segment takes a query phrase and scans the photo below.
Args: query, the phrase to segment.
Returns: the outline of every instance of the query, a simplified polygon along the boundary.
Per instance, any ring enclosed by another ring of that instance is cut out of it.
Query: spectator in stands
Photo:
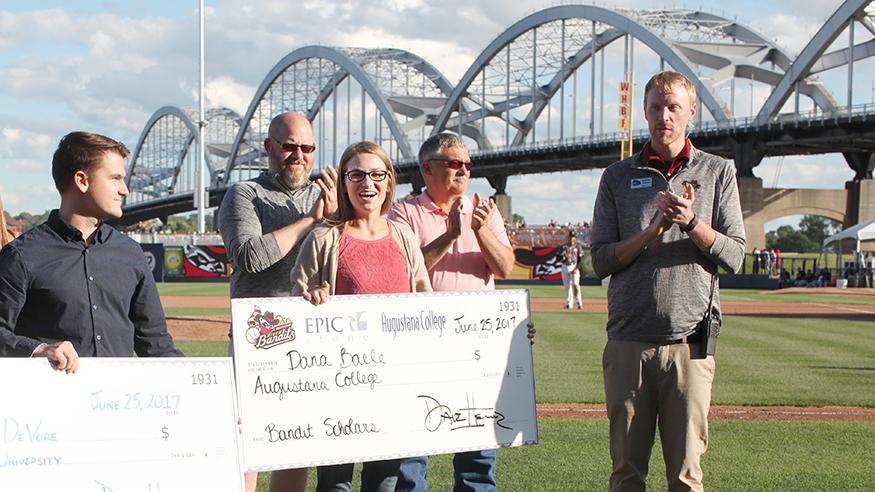
[[[268,159],[268,170],[254,179],[234,184],[225,195],[219,210],[219,226],[229,259],[233,267],[230,283],[231,298],[258,297],[285,297],[291,295],[292,289],[289,274],[296,261],[300,243],[315,226],[336,211],[336,192],[337,174],[333,168],[324,169],[315,183],[309,180],[315,148],[311,124],[305,116],[295,113],[282,113],[272,119],[263,145]],[[306,486],[308,469],[275,471],[272,475],[271,490],[282,491],[304,490]],[[247,492],[255,491],[257,473],[246,473]]]
[[[389,221],[384,216],[392,205],[395,176],[391,161],[383,149],[373,142],[360,142],[348,146],[340,160],[337,216],[312,231],[303,242],[291,278],[293,295],[302,295],[316,305],[326,302],[330,295],[397,293],[432,291],[418,239],[407,224]],[[400,459],[364,463],[361,472],[361,491],[395,492]],[[354,463],[317,467],[317,490],[351,490]]]
[[[805,278],[807,287],[819,287],[819,286],[817,282],[817,277],[814,272],[813,270],[809,270],[807,273]]]
[[[771,248],[768,252],[769,258],[769,270],[768,272],[770,276],[776,275],[778,270],[777,259],[777,254],[775,249]]]
[[[867,286],[871,288],[875,287],[875,254],[867,253],[865,262],[867,274],[866,276],[867,280]]]
[[[181,356],[167,330],[164,314],[152,273],[138,244],[103,221],[122,217],[122,201],[128,194],[124,159],[129,151],[123,144],[105,136],[86,132],[72,132],[61,139],[52,159],[52,177],[61,197],[60,208],[52,211],[46,221],[23,234],[0,251],[0,356],[25,357],[46,357],[55,369],[70,373],[77,372],[80,357],[147,357]]]
[[[754,247],[751,253],[752,261],[753,274],[758,276],[760,268],[760,253],[758,248]]]
[[[562,246],[559,255],[561,264],[563,285],[565,289],[566,297],[565,309],[572,309],[576,303],[577,308],[582,309],[582,298],[580,284],[580,267],[581,251],[576,239],[576,234],[574,230],[570,230],[568,237],[567,245]]]
[[[761,267],[765,275],[771,275],[771,257],[767,248],[765,248],[760,252],[761,260]]]
[[[803,287],[807,286],[807,282],[806,278],[805,273],[802,268],[798,268],[795,279],[794,286],[799,287]]]
[[[779,288],[791,287],[793,281],[790,272],[782,267],[779,279]]]

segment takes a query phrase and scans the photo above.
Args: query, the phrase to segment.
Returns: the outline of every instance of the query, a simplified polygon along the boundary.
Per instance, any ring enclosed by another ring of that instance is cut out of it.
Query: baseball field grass
[[[875,407],[875,318],[867,321],[789,316],[774,317],[727,316],[719,343],[713,398],[714,405],[831,406]],[[874,456],[875,452],[875,421],[751,421],[730,419],[711,422],[711,441],[703,462],[707,489],[719,491],[773,490],[778,491],[875,490]],[[610,469],[606,419],[543,419],[539,420],[540,444],[499,451],[497,478],[501,491],[576,491],[605,490]],[[605,342],[605,314],[569,311],[533,313],[537,333],[534,354],[537,402],[604,403],[600,356]],[[855,297],[799,293],[779,295],[741,290],[723,290],[722,299],[756,302],[836,303],[849,304]],[[430,461],[429,480],[433,491],[452,491],[452,456],[437,456]],[[162,285],[162,295],[228,295],[225,284],[171,284]],[[226,342],[179,341],[178,346],[190,356],[225,356]],[[664,466],[658,442],[652,454],[648,489],[665,490]],[[562,297],[561,286],[528,286],[533,297]],[[584,299],[604,299],[605,287],[584,287]],[[260,474],[259,491],[267,491],[268,474]],[[315,490],[315,473],[311,471],[310,490]],[[859,304],[872,304],[872,297],[864,297]],[[200,314],[217,314],[212,308]]]

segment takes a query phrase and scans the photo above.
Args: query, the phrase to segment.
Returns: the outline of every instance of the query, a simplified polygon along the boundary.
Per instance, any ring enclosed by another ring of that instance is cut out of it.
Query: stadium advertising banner
[[[561,246],[528,247],[514,246],[515,263],[510,278],[520,280],[562,280],[561,271],[561,263],[559,257]],[[581,276],[586,276],[594,274],[591,262],[591,254],[588,249],[584,249],[580,265]]]
[[[230,274],[230,268],[224,246],[187,245],[183,246],[164,246],[164,275],[166,279],[181,280],[204,280],[225,281]]]
[[[161,244],[153,244],[140,244],[147,262],[152,272],[155,282],[164,282],[164,246]]]

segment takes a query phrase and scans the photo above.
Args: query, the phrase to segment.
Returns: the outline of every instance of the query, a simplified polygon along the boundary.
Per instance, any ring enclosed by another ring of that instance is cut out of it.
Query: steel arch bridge
[[[368,138],[384,146],[399,167],[399,179],[418,189],[422,185],[415,158],[420,143],[431,134],[449,129],[464,135],[477,159],[473,176],[487,178],[498,193],[504,193],[508,175],[604,167],[618,157],[615,87],[625,72],[648,75],[666,67],[685,74],[697,88],[699,112],[692,134],[698,146],[734,159],[741,175],[750,175],[764,156],[842,151],[858,180],[872,178],[875,135],[869,135],[875,107],[856,107],[853,98],[854,66],[875,54],[875,24],[870,0],[846,0],[796,58],[752,28],[721,16],[694,10],[614,10],[586,5],[565,5],[544,9],[523,18],[498,35],[480,54],[455,86],[429,62],[404,50],[308,46],[296,49],[280,60],[266,75],[242,117],[227,109],[211,110],[204,125],[207,145],[206,160],[210,175],[210,204],[216,204],[229,184],[252,177],[267,167],[263,144],[270,118],[283,111],[300,111],[313,122],[318,168],[333,164],[347,144]],[[195,115],[186,110],[164,106],[148,120],[131,159],[125,223],[193,209]],[[847,71],[847,97],[830,93],[819,78]],[[636,106],[633,119],[642,122],[641,108]],[[846,45],[836,41],[845,32],[848,36]],[[644,141],[646,132],[638,131],[635,138]]]

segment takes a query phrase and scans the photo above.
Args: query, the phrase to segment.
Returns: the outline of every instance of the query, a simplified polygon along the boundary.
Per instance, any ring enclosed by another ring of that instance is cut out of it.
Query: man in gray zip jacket
[[[609,166],[602,176],[594,210],[592,237],[593,270],[602,278],[609,276],[607,340],[603,356],[606,402],[610,423],[610,443],[613,466],[609,490],[644,490],[650,455],[658,421],[669,490],[703,490],[700,458],[707,448],[708,432],[707,418],[715,366],[714,357],[690,358],[699,349],[694,336],[709,307],[717,320],[720,314],[717,284],[711,281],[719,266],[737,272],[743,261],[745,238],[734,168],[723,159],[694,148],[686,136],[686,127],[696,112],[696,91],[689,79],[675,72],[661,72],[650,79],[645,88],[644,108],[651,139],[638,154]]]
[[[263,146],[268,158],[268,170],[251,180],[236,183],[225,194],[218,215],[219,228],[233,269],[230,282],[230,293],[232,298],[292,296],[290,274],[296,260],[300,243],[315,226],[336,211],[336,190],[337,174],[333,168],[324,169],[315,182],[309,180],[315,149],[311,123],[301,114],[286,111],[272,118]],[[307,482],[307,469],[274,471],[272,490],[304,490]],[[246,473],[246,492],[255,492],[257,473]]]

